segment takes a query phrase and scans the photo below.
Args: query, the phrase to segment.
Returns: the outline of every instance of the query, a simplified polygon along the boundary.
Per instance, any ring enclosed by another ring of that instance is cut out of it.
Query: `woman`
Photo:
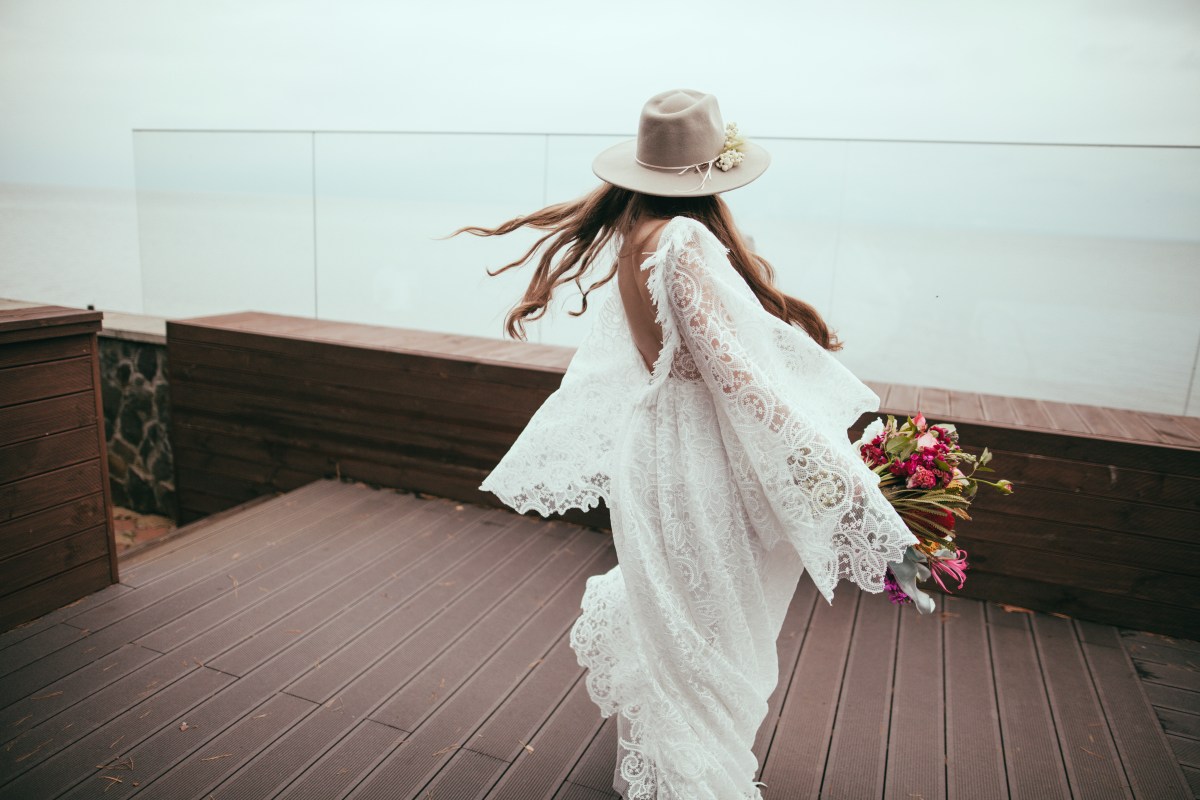
[[[492,228],[463,228],[477,235],[500,235],[526,226],[547,232],[523,257],[493,273],[525,264],[543,247],[530,287],[506,320],[509,335],[524,338],[523,322],[541,317],[556,287],[581,280],[611,244],[617,253],[611,268],[582,295],[610,280],[618,283],[561,381],[481,487],[522,513],[533,508],[545,515],[607,501],[619,566],[589,579],[569,640],[587,676],[588,692],[605,717],[618,713],[619,744],[613,787],[628,800],[725,800],[761,798],[752,744],[778,680],[776,641],[787,607],[804,570],[830,603],[835,583],[844,576],[872,593],[881,591],[885,568],[916,541],[877,489],[878,478],[860,461],[845,432],[863,412],[878,409],[878,397],[827,353],[840,346],[813,307],[774,288],[771,265],[748,250],[719,194],[746,184],[766,170],[770,156],[723,125],[715,97],[684,89],[657,94],[643,107],[637,138],[601,152],[592,167],[605,184],[580,200],[556,205]]]

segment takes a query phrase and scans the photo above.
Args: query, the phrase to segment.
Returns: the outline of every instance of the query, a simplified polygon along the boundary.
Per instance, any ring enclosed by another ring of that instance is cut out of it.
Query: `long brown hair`
[[[580,310],[567,312],[576,317],[587,311],[587,294],[612,279],[618,270],[615,260],[605,276],[584,289],[582,282],[592,264],[615,235],[627,235],[641,219],[669,219],[679,215],[693,218],[706,226],[729,251],[730,261],[754,292],[765,309],[787,323],[801,326],[825,350],[839,350],[842,345],[812,305],[782,292],[774,284],[775,272],[767,260],[750,251],[734,224],[728,205],[717,195],[673,198],[647,195],[605,183],[577,200],[555,204],[527,215],[511,219],[494,228],[467,225],[451,234],[469,233],[479,236],[503,235],[524,227],[547,231],[520,258],[488,273],[491,277],[526,263],[544,246],[531,281],[522,298],[506,315],[505,330],[512,339],[525,339],[524,321],[535,321],[544,315],[555,288],[573,281],[582,292]]]

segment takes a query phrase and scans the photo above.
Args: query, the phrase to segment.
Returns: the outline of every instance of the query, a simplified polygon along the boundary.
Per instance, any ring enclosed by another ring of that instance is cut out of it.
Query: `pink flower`
[[[955,558],[932,558],[930,564],[933,578],[944,591],[948,591],[939,574],[944,572],[950,579],[958,581],[958,589],[962,588],[965,582],[965,572],[968,567],[966,550],[958,548]]]
[[[911,599],[900,587],[896,581],[890,569],[885,572],[884,583],[884,587],[892,604],[912,603]]]
[[[925,418],[922,413],[918,412],[916,416],[913,419],[914,424],[920,432],[926,428],[927,422]]]
[[[911,474],[907,482],[907,488],[934,488],[937,484],[937,477],[934,472],[919,465]]]

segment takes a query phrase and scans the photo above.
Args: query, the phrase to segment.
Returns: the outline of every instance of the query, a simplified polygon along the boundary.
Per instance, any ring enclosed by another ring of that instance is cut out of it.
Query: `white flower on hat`
[[[723,171],[727,171],[741,163],[744,158],[744,153],[738,149],[744,143],[744,139],[740,136],[736,122],[730,122],[726,126],[724,147],[715,161],[715,165]]]

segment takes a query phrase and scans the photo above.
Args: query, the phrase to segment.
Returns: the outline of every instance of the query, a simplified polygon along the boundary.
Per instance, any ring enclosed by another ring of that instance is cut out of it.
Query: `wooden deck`
[[[168,540],[121,561],[121,582],[0,636],[0,798],[387,798],[600,800],[610,798],[616,730],[592,705],[567,638],[587,579],[617,563],[610,536],[600,531],[447,500],[324,479],[194,524]],[[826,606],[803,578],[778,641],[781,679],[755,746],[765,798],[871,798],[988,800],[992,798],[1188,798],[1200,747],[1199,645],[966,599],[946,598],[941,614],[926,618],[843,584],[836,603]],[[1169,739],[1160,721],[1166,710],[1174,713]]]

